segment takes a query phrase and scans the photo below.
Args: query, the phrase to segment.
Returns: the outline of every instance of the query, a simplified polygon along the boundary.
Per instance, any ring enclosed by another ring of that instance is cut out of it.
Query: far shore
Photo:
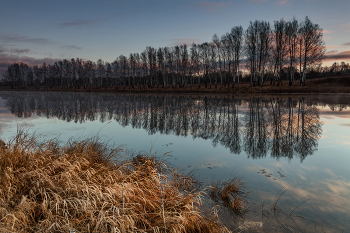
[[[266,82],[261,86],[252,86],[246,82],[238,84],[236,83],[234,87],[232,87],[232,82],[229,87],[218,84],[216,89],[214,84],[206,88],[202,83],[199,89],[197,84],[191,88],[189,84],[186,88],[169,88],[165,89],[161,87],[149,88],[132,88],[118,89],[107,87],[86,89],[82,88],[78,89],[74,88],[54,88],[50,89],[44,88],[39,88],[39,89],[30,87],[26,88],[18,88],[12,89],[6,86],[0,86],[0,91],[11,91],[9,90],[18,91],[64,91],[87,92],[106,92],[127,93],[131,92],[136,93],[182,93],[205,94],[209,94],[213,93],[217,94],[222,93],[240,93],[259,94],[259,93],[268,94],[331,94],[350,93],[350,77],[331,77],[327,78],[323,78],[306,80],[306,86],[300,86],[299,80],[295,80],[292,86],[289,86],[288,81],[284,80],[280,86],[272,85],[268,82]]]

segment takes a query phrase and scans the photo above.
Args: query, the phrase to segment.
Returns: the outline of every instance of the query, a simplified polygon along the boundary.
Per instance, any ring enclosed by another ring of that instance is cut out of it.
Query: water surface
[[[135,151],[146,151],[160,155],[169,152],[172,157],[165,156],[173,165],[189,171],[195,171],[196,177],[205,183],[209,183],[213,180],[226,180],[234,175],[242,177],[250,192],[248,196],[250,211],[245,220],[263,227],[260,231],[271,231],[271,227],[276,227],[275,232],[281,231],[272,213],[267,212],[267,206],[271,206],[280,190],[287,189],[278,203],[283,212],[293,214],[295,223],[289,218],[278,219],[296,231],[319,232],[323,229],[329,232],[350,232],[350,109],[350,96],[340,95],[303,96],[299,95],[268,96],[196,95],[165,95],[55,92],[0,92],[0,138],[7,140],[16,134],[18,124],[25,124],[35,133],[49,138],[58,137],[63,141],[79,136],[87,137],[97,133],[104,139]],[[262,203],[264,207],[264,215],[262,216]]]

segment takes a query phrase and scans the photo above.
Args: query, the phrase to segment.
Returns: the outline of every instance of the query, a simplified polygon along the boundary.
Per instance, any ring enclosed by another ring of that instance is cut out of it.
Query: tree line
[[[276,159],[283,157],[291,159],[297,156],[302,162],[306,156],[311,155],[317,150],[318,140],[322,133],[321,123],[319,116],[318,104],[308,101],[303,98],[249,98],[243,99],[231,97],[212,97],[136,95],[118,95],[104,94],[58,93],[54,95],[50,93],[10,93],[2,92],[0,95],[5,101],[7,108],[18,117],[29,117],[33,114],[46,117],[56,117],[61,120],[79,122],[100,120],[101,122],[116,121],[121,125],[144,129],[151,135],[156,133],[167,134],[173,134],[179,136],[190,136],[212,141],[213,146],[220,145],[230,149],[231,153],[239,154],[243,151],[250,157],[255,159],[265,157],[269,154]]]
[[[350,67],[349,63],[345,63],[344,61],[339,63],[335,62],[329,67],[322,67],[321,70],[322,74],[321,77],[325,77],[342,76],[350,76]]]
[[[314,23],[306,16],[301,22],[294,18],[288,21],[283,19],[276,21],[272,25],[265,21],[255,21],[250,23],[247,29],[243,30],[242,26],[234,26],[231,31],[219,36],[215,33],[211,41],[199,44],[194,43],[190,46],[183,44],[170,47],[157,48],[147,47],[142,53],[132,53],[128,56],[121,55],[110,63],[100,59],[96,62],[79,58],[69,60],[65,59],[49,64],[36,65],[31,67],[24,63],[15,63],[9,66],[4,75],[4,81],[13,88],[45,88],[49,89],[66,88],[91,89],[108,88],[125,89],[148,88],[202,88],[234,87],[244,80],[250,82],[250,86],[262,85],[266,82],[278,85],[283,85],[282,80],[287,79],[289,86],[293,84],[294,80],[299,79],[300,85],[304,85],[307,75],[320,65],[325,56],[325,45],[323,39],[323,31],[318,24]]]

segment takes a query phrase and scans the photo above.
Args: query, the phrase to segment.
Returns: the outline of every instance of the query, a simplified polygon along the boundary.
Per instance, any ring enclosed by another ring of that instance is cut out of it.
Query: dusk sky
[[[230,31],[232,27],[242,25],[245,31],[250,21],[259,20],[269,21],[273,26],[273,21],[283,18],[287,20],[292,19],[294,15],[298,20],[303,20],[306,15],[315,23],[319,24],[324,30],[324,40],[326,44],[328,57],[323,65],[329,65],[335,61],[339,62],[344,61],[350,63],[350,0],[247,0],[225,1],[191,1],[179,0],[175,1],[163,0],[131,0],[127,1],[107,0],[94,1],[80,0],[61,1],[39,0],[30,1],[26,0],[2,0],[0,7],[0,74],[4,71],[10,63],[22,61],[30,65],[41,64],[45,61],[50,64],[60,59],[82,58],[88,60],[96,61],[100,58],[105,61],[112,62],[121,54],[128,56],[130,53],[141,52],[148,46],[157,47],[171,46],[185,43],[189,44],[210,41],[214,33],[221,35]]]

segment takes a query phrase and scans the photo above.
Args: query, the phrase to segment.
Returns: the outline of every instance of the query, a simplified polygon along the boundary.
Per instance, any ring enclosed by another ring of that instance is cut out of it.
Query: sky
[[[147,46],[158,47],[172,46],[185,43],[187,44],[209,42],[215,33],[220,36],[230,31],[232,27],[241,25],[245,31],[250,21],[263,20],[271,23],[282,18],[288,20],[295,16],[298,20],[303,20],[307,16],[324,30],[324,39],[327,50],[327,58],[323,63],[328,66],[335,62],[345,61],[350,64],[350,19],[349,0],[236,0],[230,1],[154,0],[62,0],[58,1],[44,0],[1,0],[0,5],[0,74],[11,64],[15,62],[24,62],[31,65],[46,63],[51,64],[57,60],[79,58],[96,61],[100,58],[105,61],[112,62],[121,54],[127,56],[131,53],[141,53]]]

